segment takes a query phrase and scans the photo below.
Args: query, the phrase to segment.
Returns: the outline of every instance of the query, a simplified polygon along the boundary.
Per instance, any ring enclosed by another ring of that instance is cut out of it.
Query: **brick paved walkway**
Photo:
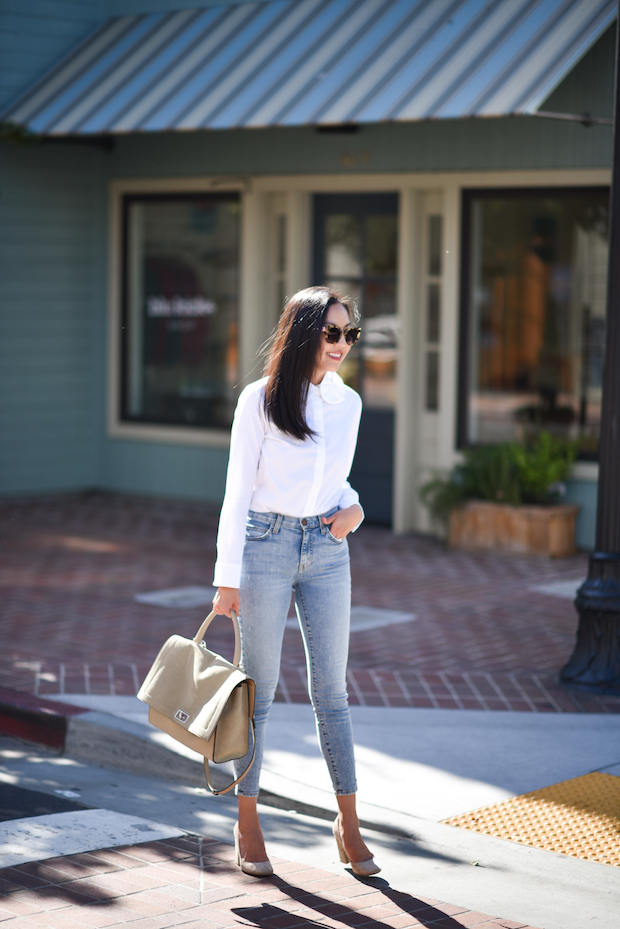
[[[0,686],[42,694],[72,693],[133,694],[164,639],[173,632],[192,636],[205,612],[203,607],[175,611],[134,602],[136,593],[174,587],[211,584],[218,510],[207,505],[112,494],[94,493],[8,500],[0,503],[2,655],[0,659]],[[448,551],[440,542],[419,536],[395,537],[384,528],[364,526],[351,538],[354,604],[415,613],[416,621],[352,634],[349,685],[352,704],[559,712],[620,712],[620,699],[568,691],[557,683],[557,672],[571,655],[577,619],[572,602],[529,589],[536,585],[586,576],[585,554],[557,561],[495,554]],[[298,630],[286,630],[278,700],[297,702],[306,700],[302,645]],[[209,646],[228,655],[232,650],[230,631],[223,620],[209,632]]]
[[[266,880],[244,876],[234,863],[234,848],[207,838],[189,837],[92,852],[0,870],[0,923],[8,929],[95,929],[125,925],[135,929],[167,929],[176,925],[189,929],[235,929],[240,925],[258,926],[267,929],[342,929],[342,925],[367,929],[404,929],[421,926],[443,929],[533,929],[522,923],[497,918],[455,906],[393,890],[382,880],[360,882],[346,872],[338,875],[280,859],[272,859],[276,875]]]

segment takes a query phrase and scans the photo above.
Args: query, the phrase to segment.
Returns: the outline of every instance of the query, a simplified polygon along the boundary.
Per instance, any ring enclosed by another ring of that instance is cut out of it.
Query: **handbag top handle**
[[[231,616],[229,617],[233,625],[235,638],[233,664],[238,666],[240,661],[241,653],[240,631],[237,616],[234,610],[231,610]],[[193,641],[199,646],[209,626],[217,614],[213,610],[206,618],[201,625],[195,636]]]

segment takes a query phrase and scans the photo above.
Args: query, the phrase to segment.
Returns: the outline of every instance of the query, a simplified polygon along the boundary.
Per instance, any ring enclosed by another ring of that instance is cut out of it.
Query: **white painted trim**
[[[311,284],[311,256],[312,234],[311,197],[310,191],[290,189],[287,193],[288,234],[287,239],[287,294],[290,296]]]
[[[607,169],[572,169],[564,170],[448,172],[353,174],[276,175],[252,178],[252,189],[265,191],[302,190],[312,193],[333,192],[397,191],[408,188],[420,190],[435,190],[454,186],[458,188],[483,187],[518,187],[539,186],[543,187],[607,185],[611,183],[611,171]]]
[[[443,197],[444,234],[443,239],[443,275],[441,347],[440,390],[440,411],[438,419],[438,454],[436,466],[449,469],[454,465],[456,457],[457,403],[457,385],[459,356],[460,308],[459,293],[460,289],[461,215],[461,185],[453,181],[444,188]]]
[[[603,186],[611,183],[611,169],[551,169],[547,170],[378,173],[346,174],[348,173],[294,175],[185,177],[133,178],[121,178],[110,181],[111,194],[160,192],[234,190],[277,192],[305,191],[312,193],[339,191],[397,191],[402,189],[435,190],[453,186],[460,188],[480,187],[575,186]]]
[[[181,426],[162,426],[145,423],[134,423],[119,421],[108,427],[108,434],[110,438],[153,443],[174,444],[228,449],[230,445],[230,432],[226,430],[218,430],[203,428],[193,429]]]
[[[268,275],[267,263],[270,240],[266,197],[264,193],[252,190],[245,193],[242,199],[239,322],[239,367],[238,378],[244,385],[258,379],[263,371],[256,352],[268,334],[265,330],[262,311]]]
[[[421,383],[418,370],[420,318],[423,314],[420,304],[422,295],[420,285],[423,247],[422,213],[421,195],[415,188],[400,190],[399,218],[397,310],[400,322],[400,340],[397,370],[397,400],[395,412],[395,435],[392,524],[395,533],[402,534],[415,528],[417,523],[417,469],[419,464],[417,451],[421,409],[420,388]]]
[[[173,177],[147,178],[119,178],[111,180],[109,186],[111,195],[119,197],[128,193],[146,194],[153,193],[202,192],[235,191],[242,191],[251,189],[252,185],[251,178],[247,177]]]
[[[118,413],[120,401],[120,318],[121,296],[121,256],[120,251],[122,212],[121,207],[121,193],[112,182],[110,186],[109,201],[108,249],[108,353],[107,376],[107,435],[114,436],[119,422]]]

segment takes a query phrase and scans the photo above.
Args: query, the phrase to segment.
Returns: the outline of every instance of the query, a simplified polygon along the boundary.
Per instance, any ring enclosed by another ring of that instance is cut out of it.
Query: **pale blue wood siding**
[[[613,113],[614,65],[616,26],[614,23],[604,34],[558,87],[541,106],[540,110],[547,111],[580,114],[587,112],[597,116],[611,117]]]
[[[99,483],[95,452],[97,429],[95,395],[102,385],[97,377],[102,349],[95,337],[96,313],[103,313],[101,236],[100,229],[104,204],[100,152],[66,147],[23,147],[5,144],[0,147],[2,194],[0,201],[0,311],[2,316],[0,346],[0,485],[5,492],[85,487]]]
[[[171,444],[113,439],[107,439],[101,454],[103,485],[106,489],[159,495],[185,497],[200,500],[219,502],[223,499],[228,454],[227,450]]]
[[[0,492],[7,494],[96,487],[218,501],[223,493],[227,455],[226,450],[110,439],[106,434],[107,292],[107,162],[110,157],[98,149],[56,144],[24,147],[4,144],[0,146],[0,170],[3,182],[0,209]]]
[[[586,128],[579,123],[554,121],[530,117],[392,124],[364,126],[354,135],[321,134],[311,127],[178,133],[165,133],[157,136],[136,134],[120,137],[111,159],[113,170],[118,176],[194,176],[204,174],[267,174],[320,173],[365,174],[371,173],[578,168],[609,168],[611,156],[611,128],[604,125]]]

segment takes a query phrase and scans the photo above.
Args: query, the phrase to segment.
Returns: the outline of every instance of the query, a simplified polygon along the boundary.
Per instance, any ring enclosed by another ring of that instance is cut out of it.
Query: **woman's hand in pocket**
[[[220,615],[231,616],[231,608],[238,617],[240,610],[240,593],[238,588],[219,587],[213,601],[213,609],[215,613]]]
[[[359,504],[353,504],[353,505],[340,510],[328,517],[322,517],[324,524],[328,525],[333,536],[338,539],[344,539],[360,522],[363,516],[363,512]]]

